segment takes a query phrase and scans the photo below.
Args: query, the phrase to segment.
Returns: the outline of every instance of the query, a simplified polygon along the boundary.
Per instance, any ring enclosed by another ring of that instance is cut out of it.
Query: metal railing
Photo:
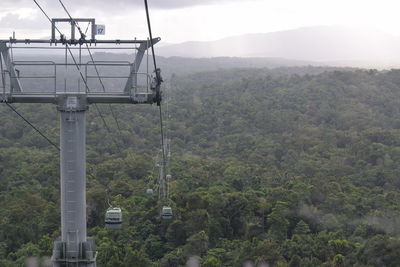
[[[0,40],[0,66],[2,85],[0,85],[0,102],[29,103],[56,103],[66,94],[86,95],[89,103],[131,103],[140,104],[153,103],[158,96],[154,87],[153,74],[149,72],[149,50],[151,46],[159,42],[161,38],[154,38],[150,43],[149,39],[143,40],[67,40],[63,39],[53,40],[15,39],[15,37],[8,40]],[[129,51],[130,55],[120,61],[111,60],[97,61],[102,59],[101,50],[106,51],[112,49]],[[34,49],[49,50],[49,53],[34,53]],[[94,49],[100,54],[93,57],[90,49]],[[32,55],[40,60],[32,60]]]
[[[37,94],[49,94],[56,95],[67,91],[66,82],[63,89],[60,85],[60,81],[57,79],[57,75],[64,74],[64,78],[71,84],[71,80],[78,78],[78,93],[91,94],[115,94],[116,92],[126,94],[121,82],[122,78],[125,82],[129,79],[132,79],[132,87],[128,94],[131,96],[135,93],[149,93],[152,78],[150,74],[145,72],[131,72],[135,64],[128,61],[89,61],[85,63],[78,64],[70,63],[59,63],[52,61],[30,61],[12,61],[13,66],[16,70],[16,76],[11,75],[9,71],[3,69],[1,76],[3,81],[1,85],[3,93],[3,99],[7,93],[12,95]],[[18,80],[22,83],[26,80],[49,80],[48,86],[43,83],[38,91],[33,90],[18,92],[13,92],[11,86],[11,82],[7,83],[8,79]],[[111,79],[119,80],[122,87],[120,91],[115,91],[119,88],[110,88],[106,82]],[[114,74],[119,71],[112,72],[111,68],[125,68],[126,75]],[[91,82],[96,80],[103,85],[94,87],[89,86]],[[80,90],[81,82],[85,88],[88,84],[89,90]],[[79,75],[79,71],[83,72],[84,82]],[[102,67],[107,67],[107,73],[101,70]],[[68,67],[73,67],[72,70],[67,70]],[[72,71],[75,75],[70,76]],[[141,78],[141,82],[137,81]],[[21,71],[19,68],[23,68]]]
[[[55,62],[51,61],[13,61],[13,66],[17,69],[18,66],[32,66],[36,67],[41,66],[51,66],[53,70],[53,73],[48,75],[35,75],[23,76],[19,70],[18,73],[17,77],[12,76],[9,72],[10,78],[11,79],[19,79],[20,81],[26,79],[52,79],[54,83],[54,94],[58,93],[57,92],[57,82],[56,78],[57,74],[57,65]],[[13,93],[11,90],[9,92]]]

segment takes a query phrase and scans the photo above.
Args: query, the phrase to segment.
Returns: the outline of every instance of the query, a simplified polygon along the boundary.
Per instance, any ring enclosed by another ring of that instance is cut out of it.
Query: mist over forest
[[[259,33],[240,35],[226,38],[214,41],[198,42],[186,42],[178,44],[171,44],[158,48],[158,55],[165,56],[175,56],[200,58],[205,57],[268,57],[283,58],[287,60],[306,61],[313,65],[347,66],[352,67],[377,68],[391,68],[400,66],[400,53],[398,49],[400,42],[400,37],[376,29],[365,27],[333,26],[313,26],[289,30],[264,33]]]
[[[188,261],[207,266],[241,266],[245,263],[257,265],[286,266],[399,266],[400,241],[398,224],[400,211],[399,177],[400,113],[400,73],[397,69],[384,71],[327,67],[291,67],[280,65],[275,67],[232,68],[238,62],[251,62],[250,59],[211,59],[205,60],[174,58],[160,60],[160,65],[164,65],[170,114],[168,129],[171,140],[171,165],[170,200],[145,197],[145,189],[156,186],[158,173],[154,166],[159,148],[158,112],[155,106],[122,105],[114,106],[123,133],[113,142],[94,109],[90,107],[87,120],[87,162],[88,180],[87,187],[88,235],[96,239],[99,266],[186,266]],[[52,254],[53,241],[60,233],[59,160],[57,151],[2,105],[0,111],[0,259],[0,266],[23,266],[29,257],[45,259]],[[59,138],[58,116],[53,105],[15,104],[17,109],[55,141]],[[108,207],[107,200],[124,211],[123,229],[111,231],[104,228],[104,213]],[[166,204],[174,208],[174,218],[167,222],[160,218],[160,207]],[[100,105],[107,121],[114,127],[112,116],[106,106]],[[208,67],[216,62],[224,62],[224,67]],[[268,62],[265,58],[254,62]]]

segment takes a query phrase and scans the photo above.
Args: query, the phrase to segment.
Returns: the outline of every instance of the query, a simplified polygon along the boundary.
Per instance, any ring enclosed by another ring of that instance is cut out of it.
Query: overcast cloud
[[[17,15],[11,13],[7,13],[5,16],[0,19],[0,22],[1,28],[16,29],[14,28],[23,29],[28,29],[32,30],[33,29],[42,28],[48,26],[48,23],[42,19],[38,18],[39,17],[25,18],[21,18]]]
[[[230,36],[248,33],[263,33],[319,25],[352,25],[378,29],[396,35],[400,34],[398,10],[400,10],[400,1],[394,0],[278,0],[148,0],[154,36],[161,36],[164,42],[175,43],[186,41],[206,41],[219,39]],[[136,37],[141,38],[147,38],[147,28],[143,0],[63,0],[72,16],[96,18],[97,23],[106,25],[106,36],[98,38],[119,39]],[[8,38],[14,30],[20,38],[45,38],[49,36],[50,26],[48,22],[32,0],[0,0],[0,38]],[[37,0],[51,18],[67,17],[57,0]]]
[[[148,4],[150,8],[167,9],[173,9],[186,7],[203,5],[216,4],[220,4],[224,2],[244,2],[250,0],[148,0]],[[115,0],[111,3],[123,6],[129,5],[132,6],[144,6],[144,0]],[[96,4],[103,4],[107,5],[111,2],[108,0],[96,0]],[[93,5],[93,1],[89,0],[83,0],[84,4]],[[70,0],[71,3],[76,0]],[[80,1],[75,1],[78,2]]]
[[[113,9],[121,7],[144,7],[144,0],[112,0],[114,1],[106,0],[63,0],[63,2],[69,9],[74,10],[84,7],[88,7],[96,9],[104,7],[108,9],[112,8]],[[150,8],[159,9],[172,9],[203,5],[216,4],[220,4],[226,2],[236,2],[255,1],[253,0],[148,0],[148,4]],[[1,4],[5,6],[12,6],[17,7],[21,5],[21,4],[35,6],[35,3],[31,0],[2,0]],[[41,5],[45,6],[48,8],[60,8],[60,4],[58,0],[38,0],[37,2]]]

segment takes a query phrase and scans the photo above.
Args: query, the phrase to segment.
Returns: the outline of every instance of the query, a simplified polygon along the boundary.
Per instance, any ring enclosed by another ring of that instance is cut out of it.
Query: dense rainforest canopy
[[[247,262],[259,266],[293,267],[324,266],[345,267],[400,266],[400,81],[400,71],[350,70],[328,70],[304,67],[280,69],[236,69],[171,76],[168,80],[171,98],[169,106],[171,117],[168,124],[171,140],[171,198],[167,204],[145,196],[146,187],[154,186],[158,174],[154,165],[160,142],[157,107],[147,106],[115,106],[123,134],[115,134],[118,144],[113,142],[93,108],[88,112],[87,157],[88,182],[87,186],[88,234],[96,238],[99,266],[185,266],[188,261],[199,262],[203,266],[241,266]],[[0,266],[23,266],[29,257],[45,258],[52,254],[53,240],[60,235],[59,178],[59,153],[4,106],[0,106]],[[54,140],[58,139],[58,118],[53,105],[14,105],[27,117]],[[104,213],[107,208],[107,198],[124,212],[123,230],[113,231],[104,229]],[[160,209],[165,204],[172,205],[175,217],[169,221],[160,220]],[[110,125],[114,123],[106,106],[101,106]]]

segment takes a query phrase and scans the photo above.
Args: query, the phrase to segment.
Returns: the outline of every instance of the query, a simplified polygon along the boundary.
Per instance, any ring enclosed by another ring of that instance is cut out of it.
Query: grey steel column
[[[60,146],[61,150],[60,155],[61,191],[61,238],[55,241],[52,260],[53,259],[53,267],[96,267],[96,251],[94,239],[87,238],[86,211],[86,111],[88,107],[86,96],[78,94],[67,94],[58,96],[58,109],[60,112]]]
[[[61,241],[66,243],[66,258],[71,259],[79,259],[80,249],[80,244],[86,241],[86,196],[85,192],[86,188],[86,161],[85,140],[86,134],[85,111],[61,111],[61,126],[60,131],[61,159],[60,163],[61,169],[61,228],[62,230]]]

